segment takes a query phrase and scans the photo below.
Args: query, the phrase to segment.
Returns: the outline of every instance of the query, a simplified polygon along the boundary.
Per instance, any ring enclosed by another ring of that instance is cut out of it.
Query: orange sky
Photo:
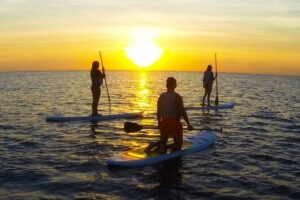
[[[157,35],[152,41],[163,49],[162,57],[147,69],[156,70],[203,71],[208,64],[214,64],[214,53],[218,52],[219,71],[228,72],[249,73],[284,74],[300,75],[300,2],[296,0],[288,0],[284,1],[270,0],[266,1],[256,0],[246,2],[235,0],[222,1],[222,0],[203,1],[185,0],[163,1],[105,0],[101,1],[91,0],[87,2],[79,0],[57,0],[47,1],[25,0],[2,0],[0,10],[0,71],[53,70],[89,70],[92,60],[98,59],[98,50],[102,51],[105,66],[109,70],[140,70],[137,66],[125,56],[125,49],[133,43],[135,39],[134,33],[140,29],[153,30]]]

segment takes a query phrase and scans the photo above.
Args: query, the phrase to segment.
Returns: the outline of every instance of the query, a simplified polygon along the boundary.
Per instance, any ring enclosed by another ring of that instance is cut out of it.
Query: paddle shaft
[[[218,77],[216,77],[216,96],[215,103],[217,106],[219,102],[218,97]],[[217,69],[217,55],[215,52],[215,60],[216,72],[216,76],[218,72]]]
[[[197,130],[201,131],[205,130],[212,131],[221,131],[222,133],[222,128],[218,129],[203,128],[199,129],[194,129],[192,130]],[[158,127],[156,126],[147,125],[143,125],[143,128],[141,129],[158,129]]]
[[[107,92],[109,104],[109,109],[111,115],[111,103],[110,96],[107,84],[106,77],[106,76],[104,78],[106,90]],[[105,73],[105,70],[102,58],[101,52],[99,50],[100,60],[101,58],[102,70],[103,74],[106,75]]]

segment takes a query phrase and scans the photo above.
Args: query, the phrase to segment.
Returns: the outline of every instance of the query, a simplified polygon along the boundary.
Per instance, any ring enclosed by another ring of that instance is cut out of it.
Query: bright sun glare
[[[154,41],[155,34],[149,31],[145,30],[141,30],[136,32],[134,36],[135,40],[133,44],[126,48],[125,52],[127,57],[140,67],[147,67],[149,66],[158,60],[161,56],[163,52],[163,51]]]

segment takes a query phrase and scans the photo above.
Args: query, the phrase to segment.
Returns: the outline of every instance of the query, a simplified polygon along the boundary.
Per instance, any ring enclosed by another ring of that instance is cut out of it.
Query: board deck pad
[[[213,132],[209,131],[194,131],[185,137],[184,135],[184,140],[182,150],[178,151],[172,151],[168,150],[167,154],[147,153],[143,152],[147,145],[135,149],[123,152],[115,153],[107,160],[107,164],[112,166],[119,167],[139,167],[156,164],[157,163],[171,159],[183,156],[201,151],[207,148],[213,144],[216,138],[216,136]],[[172,144],[174,140],[170,139],[168,144]]]
[[[147,145],[145,146],[125,152],[125,156],[126,155],[133,158],[134,159],[139,158],[137,159],[159,156],[160,154],[153,152],[145,153],[144,151],[147,146]],[[192,146],[192,142],[184,140],[183,142],[182,149],[183,150],[184,150]],[[167,154],[172,153],[170,149],[168,148]],[[172,142],[168,142],[168,144],[172,144]]]

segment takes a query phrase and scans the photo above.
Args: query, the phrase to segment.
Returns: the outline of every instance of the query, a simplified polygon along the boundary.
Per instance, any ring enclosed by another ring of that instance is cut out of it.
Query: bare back
[[[163,119],[180,119],[180,118],[182,115],[183,106],[183,102],[181,97],[178,93],[174,92],[165,92],[161,94],[158,100],[158,104],[157,104],[159,116]]]

